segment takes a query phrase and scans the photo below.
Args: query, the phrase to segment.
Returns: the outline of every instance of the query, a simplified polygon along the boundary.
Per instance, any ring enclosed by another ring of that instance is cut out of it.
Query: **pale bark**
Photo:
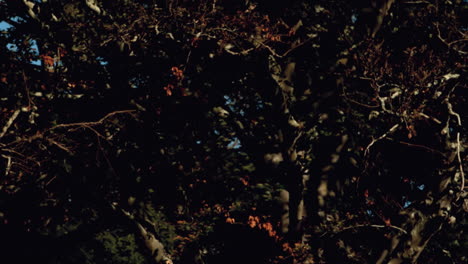
[[[130,213],[123,209],[117,207],[118,205],[116,202],[111,205],[114,210],[119,210],[132,221],[136,224],[140,235],[146,247],[151,253],[152,258],[154,259],[155,263],[160,264],[173,264],[173,263],[168,253],[167,253],[163,244],[160,240],[158,240],[154,234],[146,228],[137,220],[136,220],[134,215]],[[145,218],[145,222],[153,226],[156,225]]]
[[[166,252],[163,244],[157,239],[156,239],[155,235],[150,232],[138,222],[136,221],[135,221],[141,236],[144,241],[146,247],[151,253],[156,263],[167,264],[171,264],[173,263],[169,256]]]

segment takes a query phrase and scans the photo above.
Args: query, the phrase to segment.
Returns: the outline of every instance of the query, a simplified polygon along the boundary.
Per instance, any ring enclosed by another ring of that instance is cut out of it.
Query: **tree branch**
[[[111,203],[111,207],[116,211],[119,211],[124,214],[127,218],[131,220],[135,223],[144,242],[147,249],[151,252],[152,256],[156,263],[161,264],[174,264],[170,257],[166,252],[164,246],[156,237],[153,233],[149,231],[138,221],[134,215],[118,206],[118,203],[114,202],[115,203]]]
[[[0,139],[6,134],[9,128],[14,122],[15,120],[18,116],[20,112],[20,109],[16,109],[5,125],[0,133]]]
[[[79,126],[89,127],[98,125],[102,124],[105,120],[115,115],[127,113],[132,113],[136,111],[137,110],[119,110],[121,111],[116,111],[109,113],[108,114],[97,121],[91,122],[83,122],[64,124],[60,124],[55,126],[50,129],[51,130],[58,128],[74,127]]]
[[[465,181],[463,165],[460,152],[461,152],[460,147],[461,149],[460,138],[460,132],[457,132],[456,137],[456,153],[459,166],[461,181],[461,191],[464,191],[465,187]],[[448,96],[445,100],[449,114],[455,116],[457,120],[457,124],[460,128],[462,125],[461,118],[459,114],[453,111],[453,107],[448,98]]]
[[[364,153],[365,153],[366,156],[368,154],[370,149],[372,146],[373,145],[380,140],[387,137],[390,133],[391,134],[396,131],[396,130],[399,126],[399,124],[396,124],[392,127],[385,133],[378,138],[377,139],[373,139],[371,143],[367,146]]]
[[[33,19],[38,20],[39,20],[37,16],[37,15],[33,9],[34,9],[36,4],[34,2],[27,0],[23,0],[23,2],[26,6],[28,9],[28,13]]]

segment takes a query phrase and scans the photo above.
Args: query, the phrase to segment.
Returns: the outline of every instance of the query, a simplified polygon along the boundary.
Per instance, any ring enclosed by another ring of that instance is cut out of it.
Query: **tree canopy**
[[[94,0],[0,0],[0,232],[3,246],[0,260],[47,263],[298,263],[466,263],[468,198],[466,194],[467,148],[466,78],[467,4],[464,0],[399,1],[389,0],[346,1],[135,0],[98,1]]]

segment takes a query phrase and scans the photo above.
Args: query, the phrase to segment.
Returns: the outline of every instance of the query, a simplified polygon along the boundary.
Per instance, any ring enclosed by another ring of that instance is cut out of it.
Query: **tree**
[[[0,124],[1,177],[0,184],[2,229],[22,243],[11,245],[10,256],[68,263],[125,262],[226,263],[230,261],[253,263],[463,263],[467,258],[460,253],[466,244],[465,220],[468,202],[465,191],[466,114],[462,110],[466,100],[465,24],[462,20],[465,1],[375,1],[256,1],[25,1],[2,2],[0,20],[9,25],[0,36],[2,118]],[[60,245],[61,250],[46,251],[49,245]],[[39,245],[28,252],[31,243]]]

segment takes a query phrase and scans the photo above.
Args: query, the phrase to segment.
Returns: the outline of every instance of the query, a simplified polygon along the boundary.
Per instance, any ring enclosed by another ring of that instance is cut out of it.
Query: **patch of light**
[[[31,50],[34,55],[37,56],[39,55],[39,49],[36,41],[34,40],[30,40]]]
[[[15,22],[20,23],[25,22],[25,21],[22,17],[16,16],[17,17],[12,17],[11,20]]]
[[[0,24],[0,29],[1,31],[10,29],[12,26],[12,25],[4,21],[1,21]]]
[[[241,148],[242,145],[241,144],[240,140],[236,137],[234,137],[227,146],[228,149],[237,149]]]
[[[233,104],[234,106],[234,101],[230,96],[226,95],[224,95],[225,103],[228,108],[231,112],[236,112],[234,107]]]
[[[30,40],[31,48],[31,52],[32,50],[33,55],[38,56],[39,54],[39,49],[36,41],[34,40]],[[42,65],[42,61],[39,59],[37,60],[35,60],[31,61],[31,64],[35,65],[40,66]]]
[[[9,50],[13,52],[17,52],[18,50],[18,48],[16,44],[8,43],[6,46],[8,50]]]
[[[34,65],[41,66],[42,65],[42,61],[40,60],[34,60],[30,62],[33,66]]]
[[[96,59],[100,65],[104,66],[108,64],[108,61],[104,60],[104,58],[102,57],[97,57]]]

